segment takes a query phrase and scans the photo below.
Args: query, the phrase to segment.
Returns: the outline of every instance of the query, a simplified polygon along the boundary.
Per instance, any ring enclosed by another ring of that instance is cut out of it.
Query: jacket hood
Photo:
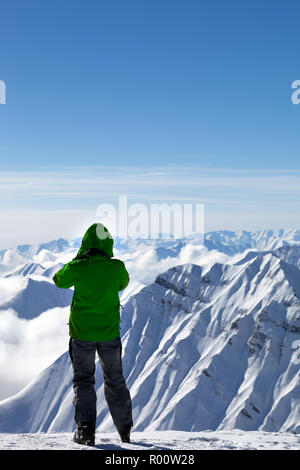
[[[113,249],[113,239],[110,233],[106,227],[101,223],[94,223],[88,228],[83,237],[79,251],[77,253],[76,257],[81,256],[85,252],[94,248],[104,251],[110,258],[114,256]]]

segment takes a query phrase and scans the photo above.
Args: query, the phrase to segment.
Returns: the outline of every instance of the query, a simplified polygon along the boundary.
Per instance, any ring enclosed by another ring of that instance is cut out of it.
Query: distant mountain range
[[[123,298],[123,308],[121,312],[121,333],[123,348],[123,369],[132,398],[135,431],[168,429],[190,431],[233,429],[300,432],[300,230],[235,232],[222,231],[205,234],[205,249],[235,255],[233,263],[214,263],[210,266],[191,263],[174,266],[156,276],[155,281],[145,286],[136,281]],[[67,351],[16,395],[0,402],[0,432],[24,433],[29,432],[67,432],[74,429],[73,412],[72,368]],[[32,269],[40,269],[36,258],[36,268],[14,266],[12,271],[6,270],[5,274],[30,277],[16,307],[16,298],[10,300],[12,307],[22,311],[22,306],[37,303],[37,311],[69,301],[68,297],[58,298],[48,285],[36,284],[46,273],[41,270],[35,281],[30,279]],[[15,252],[32,263],[34,256],[42,255],[47,259],[47,251],[59,255],[52,263],[59,263],[60,256],[73,251],[77,242],[60,240],[38,247],[17,248]],[[104,398],[102,374],[97,360],[96,387],[98,399],[98,431],[115,430]],[[155,242],[150,242],[161,256],[178,256],[180,249],[189,241]],[[129,243],[116,242],[116,250],[125,254]],[[26,290],[34,293],[26,303]],[[148,243],[137,239],[135,246]],[[67,295],[73,294],[71,290],[64,290]],[[3,250],[2,261],[7,253]]]
[[[152,246],[156,249],[158,255],[158,259],[168,257],[166,256],[176,257],[184,245],[195,242],[198,246],[200,240],[204,240],[204,247],[208,250],[216,250],[223,253],[231,255],[239,253],[252,248],[261,251],[274,250],[281,247],[293,245],[300,245],[300,229],[280,229],[278,230],[234,231],[225,230],[206,232],[203,238],[201,234],[195,241],[187,239],[182,240],[178,239],[171,240],[169,239],[126,239],[122,240],[115,237],[114,246],[119,252],[129,252],[134,248],[141,245]],[[14,248],[0,250],[0,260],[1,268],[10,267],[14,264],[19,266],[22,260],[25,262],[34,258],[38,258],[46,260],[48,255],[52,260],[56,258],[50,256],[62,253],[72,253],[78,250],[82,238],[78,238],[69,240],[60,238],[47,243],[28,245],[18,245]]]

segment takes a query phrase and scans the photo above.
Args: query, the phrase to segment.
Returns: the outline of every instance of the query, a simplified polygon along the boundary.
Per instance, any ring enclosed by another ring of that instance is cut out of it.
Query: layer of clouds
[[[0,305],[4,304],[4,303],[8,302],[20,292],[24,289],[27,283],[27,279],[25,277],[21,276],[12,276],[14,277],[0,278]]]
[[[156,253],[155,248],[142,246],[142,245],[128,255],[123,256],[116,251],[115,257],[118,257],[124,261],[127,269],[131,277],[132,278],[144,284],[149,284],[155,281],[157,275],[166,271],[174,266],[181,265],[187,263],[192,263],[201,265],[205,269],[209,269],[210,266],[216,262],[227,263],[231,263],[234,259],[223,253],[215,251],[209,251],[202,245],[197,246],[197,245],[188,244],[182,248],[177,257],[169,257],[159,260]]]
[[[1,384],[0,393],[0,399],[3,399],[16,393],[33,378],[52,363],[63,353],[67,350],[68,344],[68,329],[67,325],[69,313],[69,307],[64,308],[53,308],[43,313],[35,319],[29,320],[18,318],[16,313],[12,309],[6,310],[0,310],[0,350],[1,354],[0,367],[0,380]]]

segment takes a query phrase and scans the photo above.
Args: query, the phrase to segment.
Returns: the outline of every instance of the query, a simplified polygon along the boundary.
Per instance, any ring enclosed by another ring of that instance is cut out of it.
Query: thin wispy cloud
[[[150,190],[159,188],[163,196],[166,188],[184,188],[186,195],[192,196],[195,189],[199,190],[203,188],[221,191],[225,188],[238,189],[254,189],[261,190],[272,189],[289,192],[299,190],[300,171],[292,170],[237,170],[192,168],[185,169],[180,167],[175,167],[166,171],[141,172],[141,170],[128,168],[126,174],[121,166],[113,169],[72,167],[64,171],[60,169],[56,171],[28,171],[0,172],[0,190],[2,194],[8,191],[16,192],[22,190],[26,194],[50,195],[65,194],[76,196],[81,194],[85,197],[90,194],[94,196],[96,192],[100,194],[110,189],[110,194],[123,191],[132,193],[135,188],[137,197],[142,189],[146,187]]]
[[[0,173],[0,220],[6,230],[0,234],[0,247],[8,247],[18,243],[28,243],[53,239],[58,237],[79,236],[88,222],[95,221],[97,207],[103,203],[111,203],[117,208],[119,195],[127,195],[128,204],[139,202],[149,206],[153,203],[203,203],[205,211],[205,231],[221,229],[239,229],[296,228],[297,224],[296,216],[299,212],[300,204],[300,170],[284,169],[239,169],[175,166],[162,166],[141,167],[109,166],[86,166],[40,167],[34,170],[26,170],[4,171]]]

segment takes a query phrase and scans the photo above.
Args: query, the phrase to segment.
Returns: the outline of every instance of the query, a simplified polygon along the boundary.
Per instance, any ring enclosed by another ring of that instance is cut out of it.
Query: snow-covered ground
[[[0,450],[120,450],[230,450],[300,450],[300,434],[277,432],[248,431],[234,430],[193,432],[175,431],[132,432],[131,437],[131,443],[121,443],[119,438],[116,432],[96,433],[96,440],[95,447],[82,446],[72,442],[73,433],[43,433],[21,434],[12,434],[0,433]]]

